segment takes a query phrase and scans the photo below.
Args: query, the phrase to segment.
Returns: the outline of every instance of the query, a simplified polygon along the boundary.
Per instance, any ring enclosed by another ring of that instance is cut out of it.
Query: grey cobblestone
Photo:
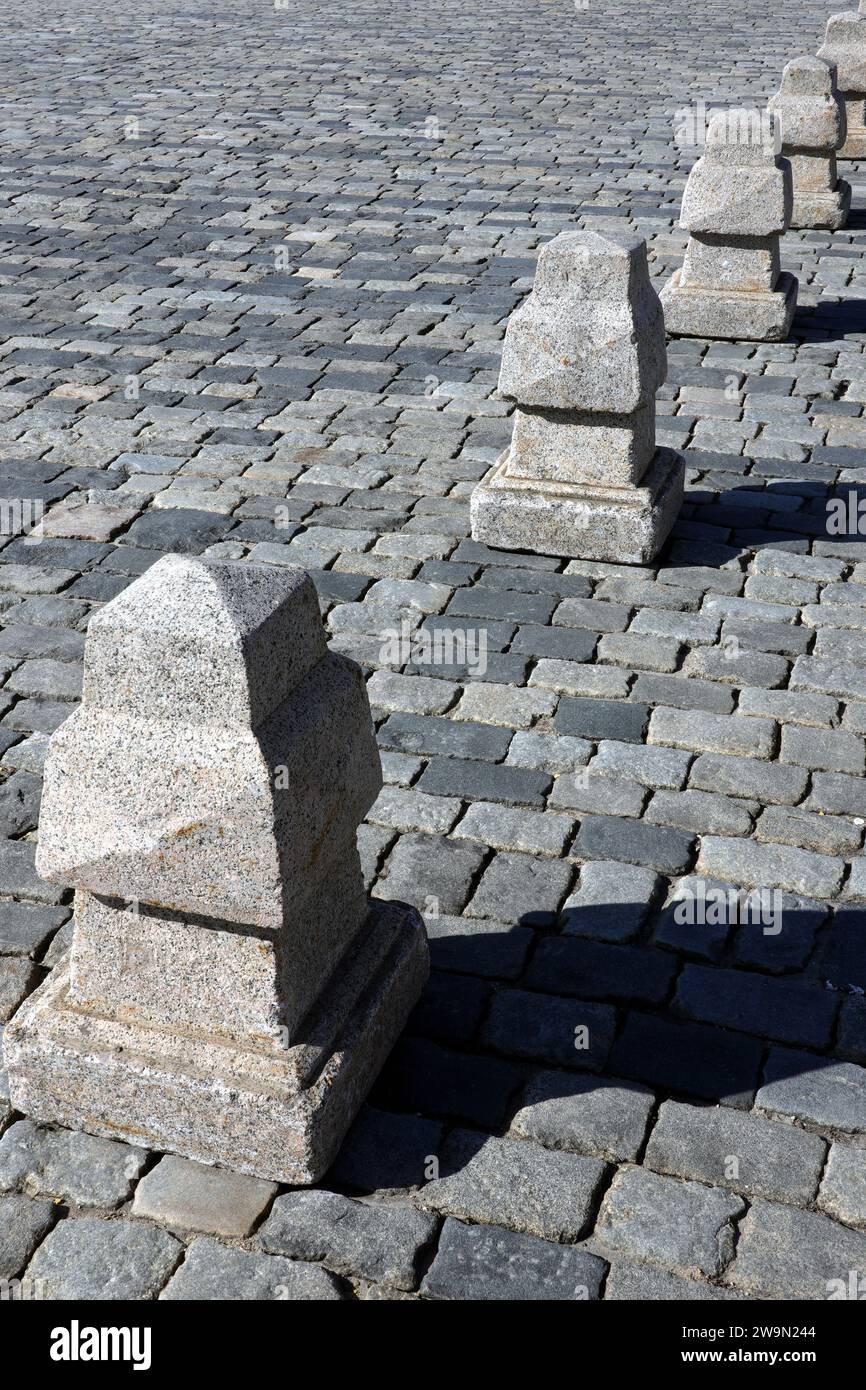
[[[724,1108],[697,1108],[673,1101],[663,1103],[646,1150],[645,1163],[663,1173],[701,1181],[713,1186],[723,1186],[746,1195],[807,1205],[815,1195],[826,1155],[826,1144],[818,1137],[791,1126]]]
[[[519,1137],[533,1140],[545,1146],[603,1158],[610,1162],[634,1161],[643,1143],[654,1102],[653,1092],[636,1084],[565,1076],[559,1071],[540,1071],[529,1082],[511,1123],[510,1132]]]
[[[425,1213],[404,1205],[376,1206],[351,1200],[338,1194],[322,1191],[298,1191],[279,1196],[259,1235],[265,1251],[301,1260],[323,1262],[336,1273],[361,1277],[401,1289],[412,1289],[417,1286],[419,1256],[424,1246],[431,1242],[437,1228],[437,1220]]]
[[[576,1240],[583,1234],[589,1220],[593,1199],[605,1171],[604,1164],[596,1159],[563,1152],[555,1152],[525,1140],[497,1139],[458,1129],[447,1140],[442,1158],[442,1177],[427,1184],[417,1199],[426,1207],[457,1218],[507,1227],[512,1230],[555,1240]]]
[[[27,1119],[15,1121],[0,1140],[0,1185],[7,1190],[20,1190],[31,1196],[63,1197],[81,1206],[116,1207],[127,1199],[147,1160],[147,1151],[118,1142],[65,1130],[44,1128]]]
[[[278,1190],[276,1184],[230,1171],[206,1166],[168,1154],[140,1180],[136,1188],[132,1213],[174,1227],[233,1237],[247,1236]]]
[[[846,1298],[850,1271],[861,1279],[866,1271],[866,1235],[847,1230],[823,1215],[760,1201],[754,1203],[742,1223],[736,1258],[729,1275],[731,1283],[744,1292],[769,1294],[776,1297],[825,1300],[832,1296]]]
[[[342,1296],[336,1279],[321,1267],[300,1261],[259,1254],[227,1246],[210,1237],[200,1237],[191,1242],[180,1267],[170,1280],[160,1298],[169,1301],[205,1300],[210,1301],[260,1300],[299,1301],[337,1300]]]
[[[487,1225],[471,1225],[449,1218],[445,1223],[435,1259],[422,1285],[422,1292],[435,1299],[470,1300],[575,1300],[598,1299],[606,1264],[586,1251]]]
[[[656,1175],[645,1169],[623,1168],[617,1173],[603,1201],[597,1228],[597,1237],[603,1249],[653,1263],[686,1276],[719,1276],[734,1254],[734,1220],[745,1210],[742,1200],[720,1189]]]
[[[834,1143],[831,1147],[818,1198],[818,1205],[828,1214],[850,1226],[866,1228],[866,1166],[863,1148]]]
[[[42,1284],[44,1297],[63,1301],[78,1299],[120,1301],[152,1298],[164,1285],[183,1252],[183,1246],[167,1232],[148,1224],[124,1220],[110,1221],[95,1216],[61,1221],[40,1245],[27,1268],[27,1277]]]

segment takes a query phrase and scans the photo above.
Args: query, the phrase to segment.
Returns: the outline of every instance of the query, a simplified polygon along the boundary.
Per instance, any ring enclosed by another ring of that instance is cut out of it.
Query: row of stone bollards
[[[711,339],[778,341],[788,336],[797,304],[798,280],[780,268],[780,238],[789,227],[839,229],[847,220],[851,199],[850,185],[837,178],[837,151],[848,158],[866,154],[866,0],[860,0],[860,12],[832,16],[820,55],[789,61],[765,121],[742,119],[750,113],[720,112],[710,121],[704,153],[688,174],[679,223],[690,233],[683,264],[657,296],[649,276],[644,240],[606,237],[589,232],[562,232],[541,250],[533,292],[509,319],[498,390],[516,403],[511,444],[471,497],[472,538],[498,547],[615,563],[646,563],[657,554],[675,522],[683,497],[684,461],[673,451],[655,448],[655,395],[667,372],[665,333]]]
[[[42,876],[76,891],[71,955],[25,1003],[5,1029],[4,1050],[14,1108],[36,1118],[292,1183],[313,1182],[325,1172],[424,985],[429,963],[423,923],[413,908],[366,900],[356,842],[356,829],[381,788],[381,770],[361,668],[327,649],[314,587],[303,571],[168,556],[93,617],[86,642],[83,701],[52,738],[45,773],[37,867]],[[563,232],[540,252],[534,290],[507,324],[499,390],[516,402],[511,447],[471,497],[472,535],[496,547],[627,563],[649,561],[666,539],[682,503],[683,457],[655,444],[655,396],[668,371],[664,329],[709,338],[778,339],[788,334],[798,283],[779,269],[779,238],[789,225],[838,228],[847,216],[851,189],[836,180],[836,156],[866,156],[866,0],[859,13],[832,17],[820,58],[790,62],[769,109],[781,125],[784,158],[765,137],[716,119],[684,193],[681,223],[690,233],[684,264],[658,297],[651,283],[644,241]]]

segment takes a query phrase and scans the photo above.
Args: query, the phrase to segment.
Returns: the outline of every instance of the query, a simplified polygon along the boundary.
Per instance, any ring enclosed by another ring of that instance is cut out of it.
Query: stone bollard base
[[[851,205],[852,192],[850,184],[840,179],[833,190],[829,192],[795,192],[790,226],[794,229],[805,229],[822,228],[837,230],[844,226],[847,220]]]
[[[860,159],[866,157],[866,102],[862,93],[858,92],[842,91],[841,94],[846,110],[847,130],[845,142],[837,152],[837,159]]]
[[[373,901],[363,945],[352,950],[291,1046],[281,1047],[278,1039],[263,1038],[261,1049],[213,1034],[174,1033],[73,1008],[68,997],[69,967],[59,968],[21,1007],[4,1031],[4,1048],[13,1107],[35,1119],[172,1152],[197,1161],[280,1182],[305,1185],[319,1180],[330,1166],[375,1077],[399,1035],[428,975],[430,955],[420,914],[404,904]]]
[[[682,502],[685,464],[681,456],[669,449],[658,449],[642,482],[637,486],[617,487],[524,479],[508,473],[510,450],[502,455],[491,474],[475,487],[471,499],[472,539],[494,547],[576,558],[642,564],[656,556],[672,528]]]
[[[680,285],[681,271],[676,271],[661,291],[660,297],[664,308],[666,331],[672,335],[732,340],[780,341],[788,337],[796,308],[798,280],[787,272],[781,272],[773,291],[751,291],[717,290],[694,286],[684,287]]]

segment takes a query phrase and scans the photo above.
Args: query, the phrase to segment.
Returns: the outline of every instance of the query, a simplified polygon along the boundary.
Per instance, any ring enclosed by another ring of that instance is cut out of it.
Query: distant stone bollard
[[[790,164],[776,155],[771,119],[766,125],[736,120],[740,112],[718,113],[710,123],[704,154],[691,169],[682,200],[680,223],[690,234],[683,267],[673,275],[660,293],[669,334],[718,339],[776,341],[787,337],[796,307],[798,281],[780,268],[779,238],[790,223],[792,196]]]
[[[487,478],[475,488],[471,500],[472,536],[490,546],[579,558],[643,564],[657,553],[670,531],[682,501],[684,468],[682,457],[655,444],[655,393],[666,377],[667,361],[661,305],[649,278],[645,243],[637,236],[620,239],[577,231],[559,233],[540,253],[533,292],[508,320],[498,390],[517,402],[511,445]]]
[[[860,0],[859,11],[851,10],[832,15],[827,22],[825,41],[818,51],[818,57],[836,66],[839,91],[845,106],[847,132],[845,141],[838,153],[838,159],[858,159],[866,157],[866,0]]]
[[[835,68],[818,57],[803,57],[790,61],[784,69],[780,90],[770,101],[768,109],[780,122],[783,155],[790,161],[793,181],[792,227],[838,229],[844,225],[850,208],[851,188],[847,182],[837,179],[836,152],[846,137],[845,108],[837,90]]]
[[[363,678],[356,664],[327,650],[314,586],[305,572],[167,556],[96,615],[87,634],[83,704],[54,734],[48,756],[36,867],[45,879],[76,888],[71,964],[54,972],[8,1023],[4,1041],[13,1105],[27,1115],[289,1183],[313,1182],[326,1170],[421,990],[429,965],[423,922],[413,908],[367,900],[356,842],[356,829],[381,787],[381,768]]]

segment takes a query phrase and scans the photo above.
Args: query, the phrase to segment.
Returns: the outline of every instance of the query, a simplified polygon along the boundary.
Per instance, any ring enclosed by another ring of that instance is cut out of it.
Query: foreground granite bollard
[[[669,334],[716,339],[777,341],[787,337],[795,311],[798,285],[796,278],[780,270],[779,238],[790,223],[792,198],[791,165],[776,155],[771,127],[736,120],[737,112],[720,113],[710,122],[705,150],[689,174],[681,206],[680,225],[690,232],[683,267],[673,275],[660,293]]]
[[[791,61],[785,67],[779,92],[769,101],[768,110],[779,120],[783,154],[791,164],[793,188],[791,227],[840,229],[845,223],[851,205],[851,186],[837,177],[836,153],[846,136],[845,109],[837,90],[835,68],[818,57],[803,57]]]
[[[167,556],[97,614],[88,630],[82,705],[53,735],[46,767],[36,868],[44,878],[76,888],[71,964],[56,970],[6,1025],[4,1047],[13,1106],[27,1115],[293,1184],[315,1181],[326,1170],[418,995],[429,970],[424,925],[414,908],[366,899],[356,840],[357,827],[382,786],[380,761],[360,667],[327,649],[314,585],[304,571]]]
[[[827,22],[825,41],[818,51],[818,56],[836,67],[839,90],[845,107],[847,133],[837,157],[843,159],[858,159],[866,157],[866,0],[859,0],[859,11],[851,10],[832,15]]]
[[[642,563],[655,556],[672,527],[682,501],[684,466],[681,456],[655,445],[655,394],[668,372],[662,309],[649,277],[645,243],[637,237],[619,239],[577,231],[560,233],[540,252],[533,291],[508,321],[499,380],[499,393],[517,401],[511,444],[490,473],[473,491],[470,507],[473,539],[496,547],[588,559]]]

